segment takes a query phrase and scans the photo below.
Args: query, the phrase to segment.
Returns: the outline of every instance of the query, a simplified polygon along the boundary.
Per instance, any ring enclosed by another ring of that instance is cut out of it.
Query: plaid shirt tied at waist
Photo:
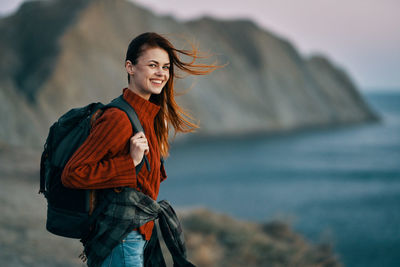
[[[193,267],[195,266],[186,259],[186,251],[182,229],[176,214],[168,202],[164,200],[157,202],[148,196],[132,188],[124,188],[121,192],[117,193],[112,190],[103,190],[99,200],[110,202],[98,217],[91,232],[86,238],[81,240],[84,246],[84,252],[88,260],[88,266],[93,267],[100,266],[104,260],[118,244],[122,240],[134,229],[152,220],[159,219],[159,224],[162,235],[174,261],[174,267]],[[162,267],[166,266],[162,254],[157,235],[156,227],[154,227],[152,236],[144,252],[144,261],[146,267]]]

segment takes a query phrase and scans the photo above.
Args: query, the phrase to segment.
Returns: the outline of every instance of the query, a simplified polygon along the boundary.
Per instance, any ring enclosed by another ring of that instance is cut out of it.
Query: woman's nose
[[[167,71],[162,68],[157,68],[156,73],[157,76],[162,76],[167,75],[168,71]]]
[[[156,70],[156,74],[158,75],[162,75],[163,73],[162,67],[158,67]]]

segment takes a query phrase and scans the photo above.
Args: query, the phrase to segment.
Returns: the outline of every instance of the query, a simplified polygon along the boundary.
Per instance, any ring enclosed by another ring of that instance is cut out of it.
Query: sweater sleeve
[[[92,128],[88,137],[84,142],[72,156],[65,167],[63,171],[61,179],[64,186],[71,188],[88,189],[99,189],[126,186],[136,186],[136,176],[134,163],[129,153],[129,140],[132,135],[132,130],[130,121],[126,114],[121,110],[114,108],[110,108],[105,111],[100,118],[98,118]]]

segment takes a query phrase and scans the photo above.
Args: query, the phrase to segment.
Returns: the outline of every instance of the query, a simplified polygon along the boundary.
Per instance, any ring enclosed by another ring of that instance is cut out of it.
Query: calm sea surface
[[[294,229],[300,232],[314,242],[331,242],[345,266],[400,266],[400,93],[366,93],[366,100],[383,119],[380,123],[367,124],[279,136],[255,137],[224,140],[205,140],[182,144],[177,144],[172,148],[171,156],[166,163],[168,178],[161,188],[160,199],[167,199],[178,207],[204,206],[216,211],[229,214],[237,218],[262,222],[278,219],[290,222]]]

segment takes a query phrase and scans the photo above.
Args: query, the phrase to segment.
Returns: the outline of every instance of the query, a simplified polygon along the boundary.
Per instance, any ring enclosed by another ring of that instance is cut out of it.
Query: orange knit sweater
[[[149,145],[149,151],[148,158],[151,169],[150,174],[144,164],[138,175],[135,171],[135,167],[132,159],[129,153],[129,141],[133,134],[131,123],[127,115],[122,111],[116,108],[108,108],[94,123],[89,136],[78,150],[72,156],[63,171],[61,179],[64,186],[72,188],[89,189],[99,189],[128,186],[139,190],[156,200],[158,195],[160,182],[166,179],[167,176],[163,167],[160,163],[160,151],[154,128],[154,119],[160,107],[147,100],[142,98],[126,87],[123,91],[123,97],[135,110],[142,125]],[[144,236],[146,240],[150,239],[154,225],[152,221],[140,227],[139,230]],[[140,183],[140,189],[138,186],[137,181]]]

